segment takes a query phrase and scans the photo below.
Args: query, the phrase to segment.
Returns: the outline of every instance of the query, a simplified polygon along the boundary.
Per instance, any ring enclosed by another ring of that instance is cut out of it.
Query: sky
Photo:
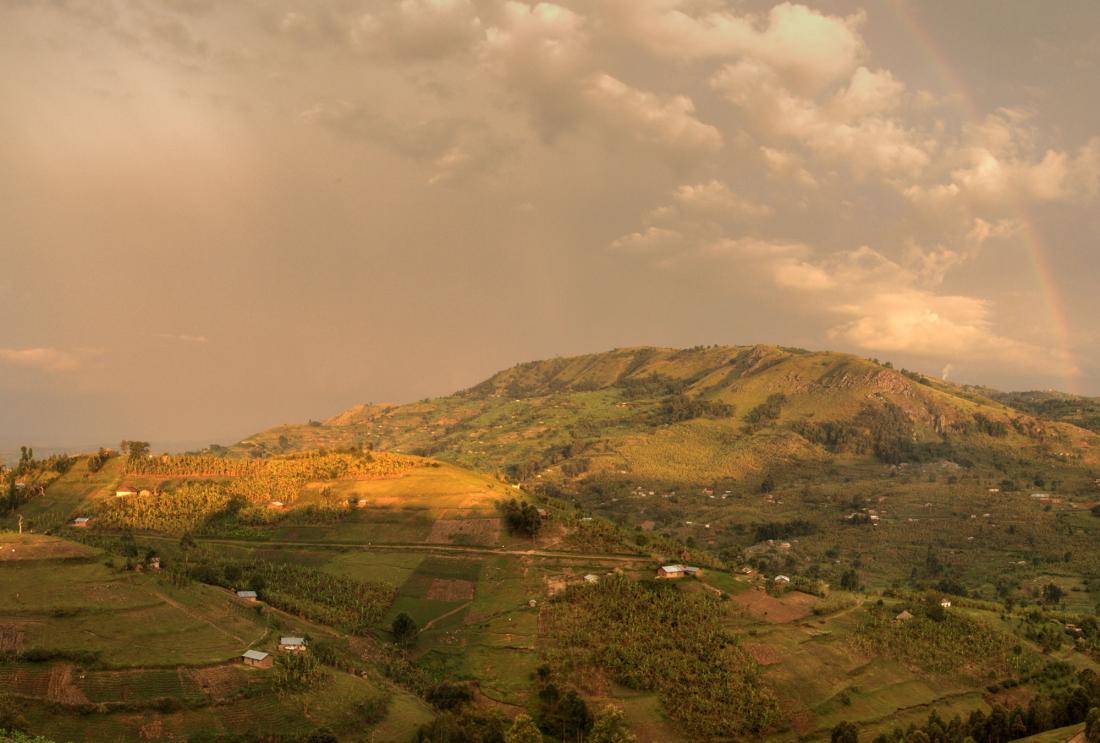
[[[767,343],[851,352],[949,379],[1010,389],[1059,389],[1100,396],[1100,251],[1100,3],[969,0],[784,3],[707,0],[593,0],[532,3],[509,0],[158,0],[0,0],[0,445],[78,446],[134,438],[161,442],[232,441],[274,424],[323,418],[358,402],[403,402],[456,391],[521,361],[628,346]]]

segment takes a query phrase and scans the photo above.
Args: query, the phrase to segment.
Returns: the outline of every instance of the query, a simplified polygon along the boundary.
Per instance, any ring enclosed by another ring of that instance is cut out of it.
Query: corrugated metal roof
[[[269,654],[265,652],[254,650],[247,650],[243,653],[242,657],[252,660],[261,661],[268,657]]]
[[[684,572],[684,566],[680,565],[666,565],[660,568],[666,572]]]
[[[236,592],[238,597],[247,598],[257,598],[257,592],[250,590],[240,590]]]
[[[305,643],[304,638],[300,637],[285,636],[280,639],[280,645],[289,646],[304,645]]]

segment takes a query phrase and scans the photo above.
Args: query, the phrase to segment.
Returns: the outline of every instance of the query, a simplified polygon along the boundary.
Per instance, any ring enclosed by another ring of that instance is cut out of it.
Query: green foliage
[[[541,517],[538,508],[532,504],[523,502],[516,499],[511,499],[500,504],[500,508],[504,516],[505,524],[509,532],[513,534],[520,534],[532,538],[537,535],[541,527]]]
[[[858,728],[850,722],[842,721],[835,726],[832,730],[830,736],[831,743],[858,743]]]
[[[415,644],[420,629],[414,619],[405,612],[401,612],[396,616],[391,625],[391,633],[396,643],[403,647],[408,647]]]
[[[755,429],[766,424],[778,419],[783,405],[787,402],[787,396],[782,393],[773,393],[768,396],[765,402],[751,409],[745,416],[745,421],[751,429]]]
[[[530,716],[526,714],[521,714],[514,719],[512,724],[506,733],[504,739],[505,743],[542,743],[543,737],[541,732]]]
[[[228,588],[238,588],[244,585],[258,591],[265,602],[279,609],[356,634],[367,634],[379,621],[395,595],[395,588],[389,583],[362,581],[347,577],[335,575],[296,565],[265,560],[231,561],[205,555],[185,568],[188,578]]]
[[[574,689],[562,693],[555,684],[545,684],[540,690],[539,695],[538,724],[543,730],[563,740],[583,739],[593,724],[593,717],[586,703]]]
[[[608,706],[598,715],[588,738],[588,743],[636,743],[637,738],[630,730],[625,721],[622,710],[616,707]]]
[[[214,515],[225,511],[230,502],[230,497],[218,486],[207,483],[188,483],[170,493],[154,493],[144,496],[138,495],[112,499],[104,502],[96,516],[96,523],[99,528],[150,531],[178,534],[194,531]]]
[[[325,673],[321,665],[313,654],[309,652],[289,652],[276,655],[274,666],[274,682],[277,689],[285,693],[295,693],[309,689],[324,679]]]
[[[615,681],[633,689],[657,691],[669,716],[682,722],[688,731],[699,737],[737,736],[766,730],[779,716],[775,697],[761,681],[755,661],[720,627],[720,600],[708,594],[685,594],[673,585],[651,581],[639,583],[618,575],[605,578],[596,585],[572,586],[556,600],[547,616],[548,630],[555,644],[550,659],[565,678],[591,665],[601,669]]]
[[[6,730],[0,729],[0,743],[54,743],[54,741],[41,736],[37,736],[14,730]]]
[[[445,680],[429,689],[425,695],[425,699],[436,708],[443,710],[452,710],[472,702],[474,697],[473,692],[468,684],[459,683]]]
[[[868,608],[867,620],[860,626],[852,642],[862,651],[888,656],[916,666],[927,672],[947,673],[969,668],[986,677],[1006,677],[1033,667],[1036,661],[1031,654],[1017,652],[1017,639],[985,623],[956,612],[937,613],[942,610],[938,602],[929,602],[911,607],[912,619],[905,621],[894,620],[903,607],[872,606]]]
[[[1087,743],[1100,743],[1100,708],[1096,707],[1092,707],[1089,711],[1086,718],[1085,739]]]

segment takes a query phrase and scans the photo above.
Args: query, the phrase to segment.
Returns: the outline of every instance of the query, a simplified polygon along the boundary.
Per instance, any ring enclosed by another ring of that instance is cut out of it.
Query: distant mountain
[[[254,455],[304,448],[368,447],[429,455],[462,465],[527,479],[537,474],[574,478],[600,472],[685,482],[758,476],[778,466],[802,462],[875,461],[887,464],[941,460],[992,464],[1004,461],[1097,463],[1100,438],[1068,417],[1043,415],[1043,406],[1028,408],[1019,398],[979,388],[966,388],[847,354],[760,345],[745,347],[708,346],[685,349],[641,347],[519,364],[457,394],[404,405],[357,405],[325,421],[276,427],[243,440],[234,449]]]

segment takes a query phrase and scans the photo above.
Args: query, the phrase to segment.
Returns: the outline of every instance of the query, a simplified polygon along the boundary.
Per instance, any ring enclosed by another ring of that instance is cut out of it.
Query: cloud
[[[456,181],[493,171],[506,157],[512,145],[505,137],[497,134],[485,123],[464,117],[448,116],[403,122],[385,116],[366,104],[336,101],[318,103],[300,114],[301,119],[352,140],[368,141],[429,166],[428,183],[435,184]]]
[[[953,295],[939,295],[915,289],[877,293],[859,300],[832,307],[834,312],[852,316],[850,320],[828,330],[828,338],[868,351],[909,353],[932,358],[993,359],[1023,368],[1050,373],[1064,373],[1068,363],[1063,354],[1001,335],[993,327],[993,308],[988,301],[973,297]]]
[[[723,140],[718,129],[695,118],[695,108],[691,99],[681,94],[664,98],[650,92],[636,89],[607,74],[598,74],[587,82],[582,94],[594,118],[602,128],[616,136],[626,136],[642,146],[651,146],[675,152],[704,154],[722,148]]]
[[[22,349],[0,348],[0,363],[11,366],[35,369],[51,372],[62,372],[76,370],[80,365],[79,360],[73,354],[53,348],[28,348]]]
[[[483,66],[526,104],[538,131],[546,141],[553,141],[564,131],[590,128],[614,144],[632,143],[642,152],[655,152],[692,159],[720,149],[724,141],[718,129],[697,119],[693,100],[686,95],[661,95],[632,85],[599,69],[593,56],[587,18],[562,6],[545,2],[529,5],[518,2],[505,2],[499,21],[488,29],[480,52]]]
[[[774,6],[766,17],[736,14],[723,10],[709,10],[693,14],[690,3],[677,0],[614,0],[606,5],[611,23],[626,36],[657,57],[685,60],[716,58],[752,58],[767,64],[798,90],[813,92],[850,73],[865,54],[865,45],[859,33],[864,17],[862,13],[845,18],[826,15],[802,5],[785,2]]]
[[[861,67],[842,91],[834,99],[823,104],[787,89],[775,71],[766,65],[754,60],[743,60],[723,67],[709,79],[712,88],[743,111],[747,118],[754,123],[757,135],[766,141],[800,145],[823,160],[847,165],[857,174],[880,173],[885,175],[915,177],[929,162],[929,144],[897,117],[882,115],[896,106],[902,90],[888,73],[873,73]]]
[[[724,183],[716,179],[701,183],[680,185],[673,194],[674,201],[685,213],[715,219],[727,219],[731,217],[769,217],[775,212],[770,206],[747,200],[737,195]]]
[[[484,36],[484,30],[476,9],[470,0],[402,0],[396,3],[383,5],[381,11],[361,14],[350,23],[349,40],[352,48],[370,53],[383,53],[399,59],[437,59],[472,50]]]
[[[204,335],[180,334],[160,333],[156,336],[164,339],[173,340],[185,343],[198,344],[205,344],[209,343],[209,338]]]

